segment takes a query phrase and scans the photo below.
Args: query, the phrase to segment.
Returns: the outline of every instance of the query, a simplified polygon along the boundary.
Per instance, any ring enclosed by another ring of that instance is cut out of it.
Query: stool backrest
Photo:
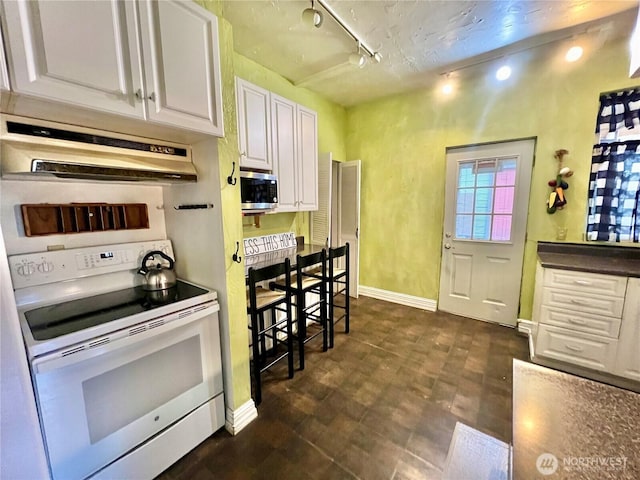
[[[250,267],[248,271],[248,279],[250,303],[250,307],[254,308],[256,304],[256,287],[258,283],[285,275],[285,283],[287,291],[291,288],[291,270],[289,258],[285,258],[284,262],[256,269]]]
[[[349,245],[348,241],[345,245],[338,247],[329,249],[329,274],[332,275],[333,270],[335,266],[334,264],[334,260],[345,256],[345,270],[348,270],[349,266]]]
[[[298,255],[296,259],[296,263],[298,287],[301,286],[303,277],[311,277],[325,279],[327,274],[326,257],[326,250],[324,249],[318,252],[302,256]],[[305,270],[313,270],[313,273],[306,273]],[[317,269],[311,268],[312,267],[318,266],[321,268]]]

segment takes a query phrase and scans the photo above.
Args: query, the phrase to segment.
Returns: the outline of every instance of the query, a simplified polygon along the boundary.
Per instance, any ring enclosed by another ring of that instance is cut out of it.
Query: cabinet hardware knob
[[[156,97],[155,92],[152,92],[147,98],[147,99],[152,101],[153,102],[157,101],[156,100]]]
[[[137,100],[141,101],[143,97],[141,89],[137,89],[135,93],[135,96]]]

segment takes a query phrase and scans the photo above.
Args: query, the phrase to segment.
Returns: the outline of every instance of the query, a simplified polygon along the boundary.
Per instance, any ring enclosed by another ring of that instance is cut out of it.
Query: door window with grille
[[[512,225],[517,167],[517,158],[495,158],[460,161],[458,165],[458,176],[456,204],[455,240],[470,240],[504,242],[511,242]]]

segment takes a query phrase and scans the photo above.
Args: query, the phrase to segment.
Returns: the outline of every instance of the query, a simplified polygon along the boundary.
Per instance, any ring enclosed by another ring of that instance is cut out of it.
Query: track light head
[[[323,20],[323,16],[321,12],[313,8],[306,8],[302,13],[302,19],[305,24],[310,27],[314,27],[319,28],[322,24]]]
[[[359,68],[363,68],[366,63],[366,58],[362,53],[358,52],[355,52],[349,55],[349,63]]]

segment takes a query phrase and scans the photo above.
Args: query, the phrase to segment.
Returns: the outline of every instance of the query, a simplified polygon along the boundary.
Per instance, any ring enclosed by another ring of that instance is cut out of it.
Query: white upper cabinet
[[[143,117],[142,103],[135,98],[135,92],[142,87],[140,75],[132,69],[132,65],[138,65],[140,60],[135,33],[135,6],[132,2],[106,1],[85,2],[65,1],[36,1],[19,0],[4,2],[7,29],[6,38],[10,51],[12,88],[17,92],[115,113]]]
[[[298,173],[297,162],[298,155],[296,137],[296,103],[271,93],[271,113],[273,156],[273,170],[278,178],[278,203],[277,212],[289,212],[298,210],[297,173]]]
[[[223,136],[217,18],[193,2],[174,0],[153,1],[149,0],[131,1],[113,0],[75,1],[11,0],[3,2],[6,16],[9,70],[12,87],[15,92],[106,112],[129,116],[219,136]]]
[[[271,142],[270,93],[266,90],[236,77],[236,90],[238,135],[240,158],[240,167],[259,170],[272,171]]]
[[[140,12],[140,23],[145,79],[145,92],[148,118],[155,122],[181,126],[185,128],[224,136],[222,113],[217,17],[191,1],[163,1],[141,0],[139,4]]]
[[[278,178],[278,188],[279,192],[277,212],[309,211],[318,209],[318,165],[317,142],[317,113],[291,101],[271,93],[271,114],[273,157],[273,168]]]
[[[298,169],[297,173],[298,189],[298,210],[303,211],[310,211],[318,209],[318,156],[317,133],[317,113],[298,104],[296,110],[297,124],[297,136],[298,140],[297,144],[298,158],[297,165]]]

